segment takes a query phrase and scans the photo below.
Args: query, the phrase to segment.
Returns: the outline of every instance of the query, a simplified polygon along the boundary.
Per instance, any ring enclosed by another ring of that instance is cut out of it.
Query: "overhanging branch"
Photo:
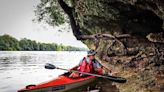
[[[110,39],[114,39],[112,40],[117,39],[127,38],[131,37],[130,34],[125,34],[114,36],[110,34],[94,34],[92,35],[81,35],[77,38],[80,38],[77,40],[91,40],[105,38]]]
[[[164,43],[164,39],[162,31],[161,33],[151,33],[146,36],[147,39],[152,42],[157,43]]]

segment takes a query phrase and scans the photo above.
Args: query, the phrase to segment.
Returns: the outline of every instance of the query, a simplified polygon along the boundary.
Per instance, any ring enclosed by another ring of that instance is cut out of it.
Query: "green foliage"
[[[25,38],[20,40],[21,41],[19,41],[13,37],[12,37],[8,35],[2,35],[4,36],[0,36],[0,50],[4,51],[8,50],[6,51],[78,51],[87,50],[84,48],[79,48],[70,46],[66,46],[62,45],[63,44],[58,45],[54,43],[51,44],[47,43],[38,43],[35,41],[30,40]]]
[[[66,20],[66,15],[65,17],[64,12],[61,8],[57,1],[58,0],[40,0],[40,2],[37,6],[35,12],[36,16],[36,20],[40,22],[43,21],[47,23],[52,26],[57,25],[57,26],[64,23]]]
[[[36,20],[39,22],[45,22],[52,26],[58,26],[66,22],[69,23],[68,18],[68,17],[65,13],[61,7],[58,2],[58,0],[40,0],[40,3],[36,6],[36,10],[34,10],[36,16]],[[74,5],[74,0],[63,0],[68,6],[72,7],[74,6],[73,3]]]

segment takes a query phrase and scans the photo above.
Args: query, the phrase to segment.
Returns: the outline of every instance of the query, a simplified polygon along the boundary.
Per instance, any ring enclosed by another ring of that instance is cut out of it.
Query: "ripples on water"
[[[0,92],[16,92],[17,90],[22,88],[30,84],[36,84],[50,80],[65,72],[66,71],[58,70],[46,70],[44,67],[45,63],[51,63],[56,65],[56,66],[68,69],[73,67],[73,66],[77,65],[79,61],[82,57],[86,55],[86,52],[63,52],[45,51],[40,51],[36,52],[32,51],[17,51],[19,52],[11,51],[0,51],[0,84],[1,82],[0,88]]]

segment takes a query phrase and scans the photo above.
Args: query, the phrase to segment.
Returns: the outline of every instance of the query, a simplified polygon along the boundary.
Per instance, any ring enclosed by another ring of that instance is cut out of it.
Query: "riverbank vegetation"
[[[61,44],[57,45],[59,44],[53,43],[44,43],[36,42],[36,41],[24,38],[20,40],[18,40],[15,38],[9,35],[4,35],[0,36],[0,50],[3,51],[83,51],[87,49],[85,48],[81,48],[70,46],[65,46]]]

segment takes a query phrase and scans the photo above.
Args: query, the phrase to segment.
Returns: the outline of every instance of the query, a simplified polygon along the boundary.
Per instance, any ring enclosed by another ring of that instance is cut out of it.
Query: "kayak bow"
[[[28,87],[26,86],[27,87],[18,91],[19,92],[63,92],[71,90],[78,87],[83,86],[94,81],[95,79],[96,81],[96,77],[92,76],[80,77],[75,79],[71,78],[68,77],[68,74],[70,73],[66,73],[62,75],[61,75],[57,78],[53,80],[43,83],[42,83],[38,85],[29,85]]]

